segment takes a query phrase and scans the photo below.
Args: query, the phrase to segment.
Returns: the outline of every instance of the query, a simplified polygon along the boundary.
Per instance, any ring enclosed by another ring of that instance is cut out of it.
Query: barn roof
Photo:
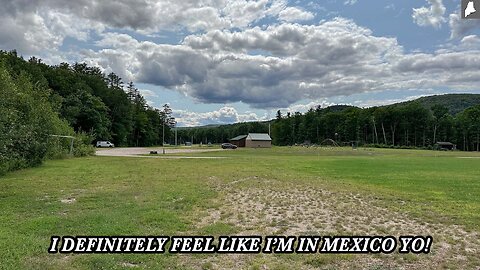
[[[273,140],[271,138],[268,134],[264,133],[249,133],[248,138],[249,139],[255,141],[269,141]]]
[[[450,142],[437,142],[437,145],[444,146],[454,146],[454,144]]]
[[[246,135],[240,135],[234,138],[230,139],[230,141],[238,141],[246,138],[248,136]]]

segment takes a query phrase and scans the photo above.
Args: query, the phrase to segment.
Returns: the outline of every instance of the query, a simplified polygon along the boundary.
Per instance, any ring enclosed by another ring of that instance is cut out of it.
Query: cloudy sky
[[[243,121],[263,120],[274,116],[277,109],[285,111],[304,111],[315,105],[348,104],[364,107],[391,103],[427,95],[446,93],[480,93],[480,20],[463,20],[460,14],[460,0],[423,0],[385,1],[350,0],[303,1],[271,0],[118,0],[114,1],[94,0],[0,0],[0,49],[7,50],[15,49],[26,58],[35,55],[50,64],[82,62],[97,66],[106,72],[115,72],[127,82],[133,80],[153,107],[170,102],[180,125],[186,126]]]

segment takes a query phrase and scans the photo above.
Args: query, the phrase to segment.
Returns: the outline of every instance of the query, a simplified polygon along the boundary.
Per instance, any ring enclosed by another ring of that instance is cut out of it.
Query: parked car
[[[104,147],[113,148],[114,146],[114,144],[108,141],[97,141],[96,143],[96,147]]]
[[[221,145],[222,149],[237,149],[237,146],[233,144],[229,143],[224,143]]]

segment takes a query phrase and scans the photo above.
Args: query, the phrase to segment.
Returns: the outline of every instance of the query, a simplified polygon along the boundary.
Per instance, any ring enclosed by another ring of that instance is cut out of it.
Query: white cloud
[[[206,31],[214,29],[244,29],[264,18],[270,18],[277,19],[280,13],[287,8],[287,0],[187,0],[183,1],[169,0],[160,1],[142,0],[120,0],[112,2],[97,0],[60,1],[56,0],[36,0],[22,1],[0,0],[0,48],[4,50],[16,49],[23,54],[40,56],[49,63],[60,59],[65,60],[64,56],[70,53],[60,48],[68,37],[84,42],[92,42],[93,37],[106,35],[104,31],[117,31],[121,29],[133,30],[142,35],[155,35],[162,31],[184,31],[191,32]],[[79,48],[70,45],[70,50],[74,50],[73,54],[78,53]],[[70,60],[76,60],[74,55],[69,55]],[[296,15],[310,16],[307,12]],[[102,47],[109,44],[96,44]],[[131,45],[122,43],[126,46]]]
[[[355,5],[357,2],[357,0],[346,0],[344,3],[344,5]]]
[[[440,28],[442,24],[446,22],[446,20],[444,17],[446,10],[442,0],[428,0],[430,7],[426,7],[414,8],[412,15],[413,20],[417,25],[422,26],[430,26],[436,28]]]
[[[0,11],[3,16],[0,17],[0,49],[7,50],[11,50],[16,49],[19,53],[29,56],[34,55],[41,58],[47,63],[52,64],[57,64],[60,62],[68,62],[68,52],[60,52],[60,47],[64,44],[64,40],[69,37],[82,41],[88,41],[92,32],[99,33],[105,29],[101,24],[94,23],[87,20],[61,13],[55,10],[49,10],[45,8],[33,9],[31,10],[27,8],[21,12],[12,8],[8,9],[9,5],[0,5]]]
[[[40,53],[61,59],[80,60],[99,67],[107,73],[113,71],[126,80],[152,84],[178,91],[200,102],[215,103],[232,103],[241,101],[258,108],[286,108],[302,100],[317,100],[329,97],[374,91],[385,91],[399,89],[442,87],[446,88],[471,89],[478,88],[478,82],[474,78],[480,77],[480,55],[476,37],[466,35],[479,24],[476,20],[460,20],[456,14],[449,15],[453,38],[463,38],[458,49],[449,49],[432,53],[405,53],[395,38],[375,36],[370,29],[358,26],[353,20],[337,18],[314,25],[304,25],[286,22],[311,18],[313,14],[296,7],[288,7],[286,0],[228,1],[224,0],[180,1],[146,1],[120,0],[111,5],[104,1],[58,1],[54,0],[11,1],[1,0],[0,11],[5,15],[0,20],[0,48],[5,49],[18,49],[21,53],[33,54]],[[185,36],[179,44],[159,44],[149,41],[141,41],[110,27],[134,29],[144,34],[166,29],[207,30]],[[444,21],[445,8],[440,0],[430,0],[431,7],[414,9],[414,19],[418,24],[439,27]],[[95,45],[87,49],[59,53],[60,48],[67,37],[89,42]],[[251,27],[253,23],[265,18],[277,18],[283,20],[269,26]],[[101,38],[92,43],[92,36]]]
[[[480,29],[480,20],[470,19],[462,19],[458,10],[456,13],[454,13],[450,14],[449,19],[449,24],[451,31],[451,39],[458,39],[464,37],[464,36],[469,34],[472,30],[476,29]]]
[[[134,54],[128,50],[125,50],[125,48],[118,48],[114,49],[106,48],[98,51],[88,50],[84,50],[79,52],[79,57],[82,61],[87,63],[88,65],[97,66],[101,68],[102,72],[107,73],[113,72],[120,76],[125,81],[135,81],[135,75],[138,71],[140,65],[139,61]]]
[[[22,17],[26,14],[37,13],[42,10],[50,10],[58,15],[58,20],[81,20],[76,23],[70,24],[74,31],[83,25],[83,20],[87,20],[89,24],[101,24],[106,27],[129,29],[147,33],[152,33],[164,30],[180,29],[184,28],[193,31],[215,29],[228,29],[233,27],[242,28],[247,27],[252,23],[268,16],[275,17],[288,6],[286,0],[203,0],[199,1],[193,0],[178,1],[174,0],[155,1],[147,0],[119,0],[115,1],[91,0],[64,1],[52,0],[11,1],[2,0],[0,4],[0,14],[10,14],[14,17]]]
[[[467,50],[480,50],[480,37],[476,35],[470,35],[462,38],[460,45],[462,49]]]
[[[37,14],[29,14],[29,16],[19,17],[16,18],[8,16],[2,16],[0,19],[0,46],[5,49],[10,50],[16,49],[21,52],[32,54],[39,53],[46,49],[59,47],[62,42],[62,38],[58,35],[52,32],[46,27],[45,20]]]
[[[279,19],[283,21],[290,22],[305,21],[313,19],[315,15],[312,13],[296,7],[287,7],[279,13]]]
[[[312,101],[306,104],[298,104],[292,105],[286,108],[282,108],[280,109],[282,113],[290,112],[291,113],[299,112],[303,113],[308,111],[308,110],[317,108],[319,106],[322,108],[324,108],[335,105],[337,104],[331,102],[326,99],[320,99],[318,100]]]
[[[392,3],[388,4],[386,7],[385,5],[385,9],[390,10],[395,10],[396,8],[394,3]]]
[[[111,46],[96,52],[90,51],[86,56],[89,61],[139,82],[157,85],[180,92],[201,102],[210,103],[232,103],[241,101],[257,108],[270,108],[287,107],[301,100],[314,100],[336,96],[375,91],[383,91],[401,89],[421,89],[439,87],[465,90],[478,88],[478,82],[471,79],[480,76],[480,54],[477,49],[463,46],[461,51],[445,50],[431,54],[425,53],[413,53],[405,54],[395,38],[377,37],[368,29],[357,25],[351,20],[337,18],[315,25],[302,25],[286,23],[270,26],[264,29],[258,27],[241,31],[212,31],[202,34],[187,36],[181,44],[175,45],[157,44],[150,42],[140,42],[120,34],[116,36],[107,35],[98,43]]]
[[[213,124],[227,124],[239,122],[263,121],[267,120],[267,115],[259,116],[255,113],[252,112],[240,113],[234,108],[229,106],[224,106],[218,110],[214,111],[198,113],[185,110],[174,110],[173,112],[176,119],[180,126],[199,126]]]
[[[154,91],[146,89],[139,89],[140,94],[144,97],[148,105],[153,106],[157,103],[151,99],[153,98],[151,97],[158,97],[158,94]]]
[[[253,22],[257,21],[265,17],[269,14],[269,4],[273,4],[268,0],[247,1],[245,0],[237,0],[235,1],[227,1],[228,3],[222,10],[233,26],[239,27],[243,28],[249,26]],[[281,2],[282,6],[285,3]]]
[[[146,89],[139,89],[140,94],[144,97],[148,99],[148,98],[153,97],[158,97],[158,94],[154,91]]]
[[[63,38],[66,37],[71,37],[76,39],[80,41],[88,41],[90,38],[90,32],[96,32],[97,34],[103,32],[105,28],[104,25],[87,20],[83,19],[53,10],[44,10],[40,13],[45,22],[45,23],[49,31]]]
[[[146,89],[138,89],[138,90],[143,97],[144,97],[147,102],[147,104],[151,106],[155,106],[156,103],[152,98],[158,97],[158,94],[154,91]],[[168,105],[170,105],[169,103]]]

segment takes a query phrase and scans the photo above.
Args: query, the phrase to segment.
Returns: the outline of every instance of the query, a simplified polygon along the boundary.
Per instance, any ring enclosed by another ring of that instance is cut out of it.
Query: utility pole
[[[165,133],[164,131],[165,127],[165,121],[163,121],[162,128],[162,142],[163,154],[165,154],[165,148],[164,144],[165,140],[165,135],[164,137]]]
[[[170,128],[175,127],[176,123],[175,118],[171,117],[172,111],[172,110],[168,104],[166,104],[162,107],[164,108],[162,114],[163,114],[162,127],[162,142],[163,154],[165,154],[165,125],[168,125]]]

